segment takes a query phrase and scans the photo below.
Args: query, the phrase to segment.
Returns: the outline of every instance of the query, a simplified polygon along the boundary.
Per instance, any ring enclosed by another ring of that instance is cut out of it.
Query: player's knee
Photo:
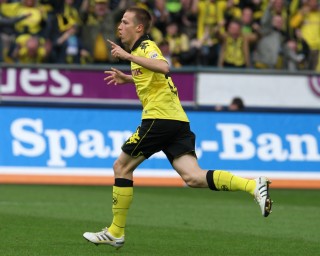
[[[183,177],[182,177],[185,182],[189,187],[193,187],[195,188],[200,186],[201,184],[200,185],[199,180],[197,176],[195,175],[189,174],[191,175],[187,175]]]
[[[132,172],[130,168],[130,165],[124,163],[118,159],[114,162],[113,167],[115,177],[124,177],[130,173]]]
[[[123,173],[124,169],[123,163],[122,165],[121,160],[120,162],[118,158],[114,163],[113,166],[114,173],[116,177],[120,177]]]

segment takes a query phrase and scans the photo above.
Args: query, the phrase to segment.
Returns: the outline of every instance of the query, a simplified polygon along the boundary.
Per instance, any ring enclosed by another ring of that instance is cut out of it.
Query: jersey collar
[[[134,44],[131,50],[132,51],[134,51],[141,43],[142,42],[146,40],[151,40],[149,35],[147,34],[145,34],[141,36]]]

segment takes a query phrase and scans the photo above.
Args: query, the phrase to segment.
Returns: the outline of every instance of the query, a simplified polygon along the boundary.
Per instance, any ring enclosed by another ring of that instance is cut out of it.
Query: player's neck
[[[134,43],[133,41],[131,45],[130,43],[130,49],[133,50],[138,47],[138,46],[142,40],[150,39],[149,38],[147,34],[137,34],[137,36],[135,38]]]

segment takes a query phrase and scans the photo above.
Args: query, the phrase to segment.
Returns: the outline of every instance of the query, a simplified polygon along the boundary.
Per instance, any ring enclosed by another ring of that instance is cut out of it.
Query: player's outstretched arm
[[[107,41],[111,44],[112,48],[111,52],[113,57],[118,58],[132,62],[133,62],[145,68],[155,72],[160,73],[166,74],[169,73],[169,65],[166,61],[162,60],[145,58],[146,57],[135,56],[127,52],[118,45],[110,40]]]
[[[111,70],[104,71],[105,75],[106,74],[108,75],[104,78],[104,82],[105,80],[109,86],[109,84],[114,84],[116,85],[121,84],[132,83],[133,81],[133,80],[131,75],[128,75],[115,68],[111,68]]]

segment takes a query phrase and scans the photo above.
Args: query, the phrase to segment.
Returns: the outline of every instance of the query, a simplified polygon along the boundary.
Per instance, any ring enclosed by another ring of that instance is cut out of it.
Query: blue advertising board
[[[122,144],[135,130],[140,123],[141,114],[140,110],[120,109],[49,108],[31,107],[15,107],[8,106],[0,108],[0,168],[11,167],[78,168],[89,168],[93,169],[112,168],[113,163],[120,153]],[[191,122],[191,127],[196,135],[196,150],[200,165],[203,169],[218,169],[256,171],[289,172],[320,172],[320,118],[319,114],[265,113],[189,111],[187,113]],[[153,169],[166,171],[173,170],[163,153],[155,155],[141,165],[139,169]]]

